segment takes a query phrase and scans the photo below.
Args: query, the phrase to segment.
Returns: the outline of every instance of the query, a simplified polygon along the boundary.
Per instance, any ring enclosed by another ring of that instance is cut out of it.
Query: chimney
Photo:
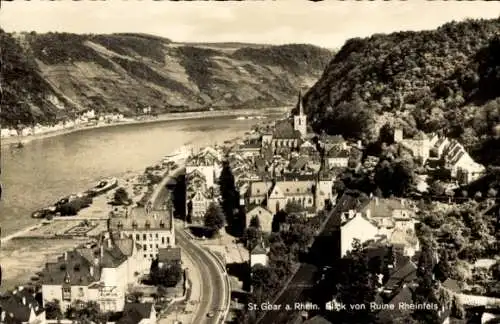
[[[107,239],[108,244],[108,248],[111,249],[112,247],[112,239],[110,238]]]
[[[377,197],[375,197],[375,205],[378,206],[379,204],[379,198]]]
[[[89,272],[91,277],[95,276],[94,275],[94,267],[92,266],[90,266]]]
[[[68,259],[68,253],[66,252],[64,252],[64,260],[67,261]]]
[[[405,199],[403,198],[402,197],[400,201],[403,208],[404,206],[405,208]]]
[[[25,307],[26,305],[26,297],[22,297],[22,303]]]
[[[366,211],[366,216],[367,218],[371,218],[371,211],[372,210],[368,209]]]
[[[104,246],[105,245],[101,244],[100,249],[100,257],[103,258],[104,254]]]

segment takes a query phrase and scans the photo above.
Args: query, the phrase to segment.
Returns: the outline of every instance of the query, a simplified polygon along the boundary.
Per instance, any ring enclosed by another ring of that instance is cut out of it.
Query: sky
[[[43,32],[99,33],[136,32],[152,34],[166,37],[179,42],[242,42],[272,44],[307,43],[333,49],[341,47],[346,40],[353,37],[365,37],[375,33],[387,33],[403,30],[414,30],[433,29],[449,21],[458,21],[468,18],[496,18],[500,16],[500,1],[430,1],[420,0],[398,1],[344,1],[328,0],[321,2],[313,2],[301,0],[232,1],[228,2],[210,1],[197,1],[183,2],[142,0],[72,1],[39,1],[23,1],[3,2],[0,12],[0,25],[5,31],[12,32],[30,31]]]

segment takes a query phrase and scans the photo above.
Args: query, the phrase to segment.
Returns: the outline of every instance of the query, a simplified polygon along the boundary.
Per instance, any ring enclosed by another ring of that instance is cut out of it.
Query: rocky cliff
[[[316,81],[333,55],[331,51],[309,45],[297,44],[278,46],[232,43],[210,44],[195,44],[177,43],[165,38],[141,34],[83,35],[60,33],[37,34],[33,33],[11,34],[0,31],[0,40],[2,71],[2,94],[3,98],[0,122],[4,125],[30,124],[34,122],[49,123],[91,108],[97,111],[116,112],[132,115],[150,105],[154,113],[176,112],[188,110],[254,108],[289,105],[293,103],[300,88],[309,87]]]

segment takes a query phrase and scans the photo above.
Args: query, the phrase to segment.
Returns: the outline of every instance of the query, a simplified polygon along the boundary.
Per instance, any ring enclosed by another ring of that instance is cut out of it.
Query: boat
[[[184,145],[179,148],[171,153],[165,156],[165,159],[168,160],[173,161],[181,159],[186,159],[190,156],[192,151],[192,147],[188,145]]]
[[[237,120],[244,120],[247,118],[243,116],[240,116],[235,119]]]
[[[41,218],[45,218],[50,215],[54,215],[56,212],[56,208],[55,206],[51,206],[49,207],[43,208],[32,213],[32,218],[41,219]]]
[[[96,186],[93,187],[88,190],[84,193],[84,195],[88,195],[94,197],[105,193],[111,190],[116,188],[118,185],[118,180],[115,178],[107,178],[99,181]]]

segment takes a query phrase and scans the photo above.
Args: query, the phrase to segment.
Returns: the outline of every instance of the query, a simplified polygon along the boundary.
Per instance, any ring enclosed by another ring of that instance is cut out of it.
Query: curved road
[[[195,317],[192,322],[197,324],[210,323],[218,323],[219,314],[218,310],[220,310],[224,307],[226,297],[225,294],[226,289],[224,280],[222,277],[220,266],[218,266],[212,256],[210,256],[201,248],[190,241],[190,239],[184,234],[182,230],[176,230],[176,242],[185,252],[189,254],[196,266],[199,270],[202,278],[201,287],[201,299],[199,302]],[[207,318],[207,312],[214,311],[215,316],[211,318]]]
[[[192,323],[197,324],[206,324],[219,323],[219,319],[223,312],[222,310],[226,305],[226,293],[229,287],[226,287],[223,271],[217,260],[205,250],[193,242],[185,233],[183,229],[175,229],[175,237],[176,245],[189,255],[200,273],[202,280],[199,284],[201,285],[201,297],[197,306]],[[151,198],[153,209],[161,209],[167,199],[170,199],[169,193],[166,189],[166,185],[170,179],[177,177],[180,173],[185,172],[185,168],[181,167],[174,171],[163,179],[163,180],[157,187]],[[211,318],[207,317],[207,313],[212,311],[215,315]],[[175,228],[175,222],[171,226]]]

